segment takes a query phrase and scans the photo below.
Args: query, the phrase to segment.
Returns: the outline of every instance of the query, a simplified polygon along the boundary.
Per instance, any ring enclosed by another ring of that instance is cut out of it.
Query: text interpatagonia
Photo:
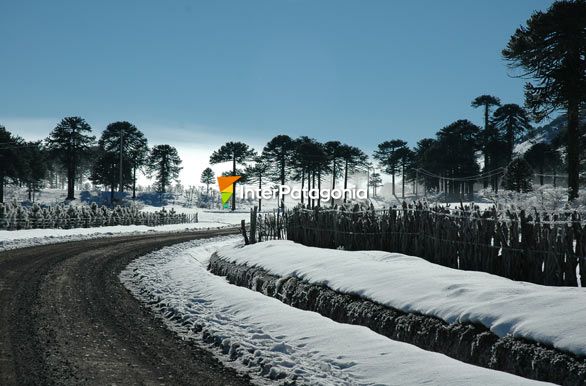
[[[340,199],[344,198],[351,199],[367,199],[367,194],[366,189],[360,188],[356,189],[344,188],[339,189],[337,188],[332,189],[324,188],[320,189],[314,188],[307,188],[291,187],[287,185],[280,185],[277,187],[266,187],[260,188],[256,187],[244,186],[239,189],[238,195],[240,199],[270,199],[285,196],[289,196],[293,199],[300,200],[302,196],[315,200],[328,201],[332,199]]]

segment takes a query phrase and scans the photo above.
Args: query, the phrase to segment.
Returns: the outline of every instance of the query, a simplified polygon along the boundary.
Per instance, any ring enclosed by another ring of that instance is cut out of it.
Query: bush
[[[93,203],[91,205],[69,206],[62,205],[42,207],[36,203],[29,207],[24,207],[14,201],[13,203],[0,203],[0,230],[59,228],[64,229],[98,227],[116,225],[140,225],[155,226],[167,224],[173,224],[197,222],[197,214],[195,217],[185,214],[178,214],[172,209],[168,211],[164,209],[156,212],[141,212],[135,207],[117,207],[113,209]]]

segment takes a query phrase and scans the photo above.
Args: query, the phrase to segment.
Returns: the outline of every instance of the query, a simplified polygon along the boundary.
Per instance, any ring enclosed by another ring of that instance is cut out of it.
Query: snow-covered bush
[[[117,206],[113,209],[93,203],[89,205],[69,206],[62,205],[48,206],[42,206],[36,203],[29,207],[23,206],[15,202],[0,204],[0,230],[59,228],[65,229],[97,227],[119,225],[145,225],[152,226],[193,222],[197,222],[197,216],[193,217],[186,214],[179,214],[173,209],[167,212],[164,208],[157,212],[141,212],[137,206],[123,207]]]

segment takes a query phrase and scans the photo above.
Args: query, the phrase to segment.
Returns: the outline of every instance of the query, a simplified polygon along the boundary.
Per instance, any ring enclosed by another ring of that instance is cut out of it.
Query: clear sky
[[[500,54],[512,33],[537,9],[546,9],[552,1],[532,0],[450,1],[300,0],[192,1],[55,1],[7,0],[0,2],[0,123],[16,134],[32,139],[46,136],[60,118],[74,114],[85,118],[99,135],[109,121],[129,120],[143,130],[152,144],[170,143],[179,147],[194,176],[211,151],[227,140],[243,140],[259,147],[276,134],[307,135],[323,140],[337,139],[363,148],[368,154],[382,140],[401,138],[414,145],[418,139],[433,136],[437,130],[457,119],[467,118],[481,125],[483,113],[470,107],[470,100],[481,94],[494,94],[506,102],[523,103],[523,80],[513,78]]]

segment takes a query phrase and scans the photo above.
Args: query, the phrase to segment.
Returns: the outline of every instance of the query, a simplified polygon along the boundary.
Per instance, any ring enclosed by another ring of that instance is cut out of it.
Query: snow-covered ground
[[[339,324],[316,313],[294,309],[277,300],[247,289],[229,284],[224,278],[213,275],[206,270],[210,255],[221,247],[237,247],[242,241],[237,237],[225,237],[212,240],[199,240],[166,248],[134,260],[119,277],[132,293],[161,315],[168,326],[183,337],[206,347],[212,347],[211,340],[220,344],[212,350],[225,364],[251,375],[256,384],[273,384],[270,379],[279,379],[283,383],[295,380],[297,384],[328,385],[519,385],[539,383],[508,374],[466,364],[437,353],[428,352],[411,345],[391,340],[362,326]]]
[[[307,247],[288,241],[269,241],[241,248],[227,247],[220,250],[217,255],[228,261],[260,267],[273,274],[285,277],[293,276],[315,284],[323,284],[337,291],[357,295],[400,310],[438,317],[449,323],[466,322],[482,324],[500,337],[508,334],[553,346],[559,349],[586,357],[586,288],[550,287],[515,281],[485,273],[457,270],[433,264],[417,257],[379,251],[345,251]]]
[[[4,230],[0,230],[0,251],[4,250],[34,246],[52,244],[67,241],[73,241],[111,236],[119,236],[133,234],[156,233],[180,232],[184,231],[230,227],[231,225],[225,222],[202,222],[198,223],[174,224],[151,227],[143,225],[113,226],[86,228],[62,229],[34,229],[10,231]]]

